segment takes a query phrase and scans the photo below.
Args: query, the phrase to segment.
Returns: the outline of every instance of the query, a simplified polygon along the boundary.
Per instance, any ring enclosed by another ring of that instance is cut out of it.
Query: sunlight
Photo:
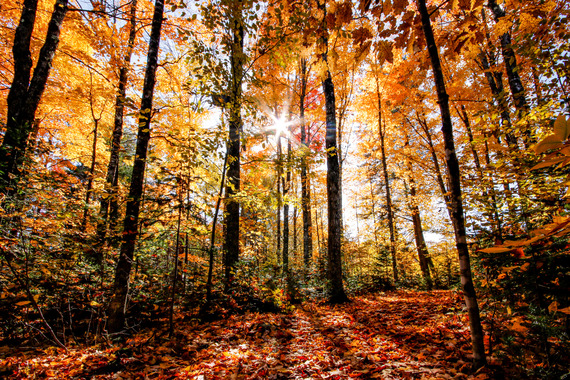
[[[290,135],[289,127],[294,124],[292,121],[288,121],[282,116],[278,118],[275,116],[271,114],[269,114],[269,115],[273,121],[273,124],[266,129],[270,130],[275,131],[275,137],[278,138],[282,136],[285,137],[289,137]]]

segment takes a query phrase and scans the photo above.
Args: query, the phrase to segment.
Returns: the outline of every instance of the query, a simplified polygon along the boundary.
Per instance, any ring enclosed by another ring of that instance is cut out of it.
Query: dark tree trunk
[[[8,97],[8,115],[6,123],[6,130],[0,150],[0,193],[9,194],[14,193],[19,179],[30,134],[33,130],[35,115],[42,95],[44,91],[57,47],[63,21],[68,9],[68,0],[57,0],[48,27],[45,40],[38,57],[37,63],[30,82],[30,73],[32,65],[31,54],[29,48],[34,25],[37,8],[37,1],[31,0],[26,0],[15,36],[13,49],[14,61],[14,78]]]
[[[176,295],[178,275],[179,260],[180,246],[180,234],[181,220],[183,204],[180,186],[180,183],[178,183],[179,201],[179,205],[177,222],[176,239],[174,257],[174,266],[172,275],[171,301],[169,307],[169,338],[172,338],[174,334],[174,307],[176,300]]]
[[[413,167],[410,159],[406,157],[406,163],[408,175],[409,189],[409,194],[408,201],[411,214],[414,231],[414,234],[420,267],[424,280],[426,283],[428,290],[432,290],[433,286],[429,265],[429,252],[425,241],[419,207],[417,201],[417,192],[416,183],[413,174]],[[408,134],[405,134],[405,145],[409,146]]]
[[[313,255],[312,238],[312,228],[311,205],[308,172],[308,166],[307,157],[310,151],[308,142],[305,119],[305,101],[307,85],[307,59],[301,59],[300,66],[301,83],[300,100],[299,106],[300,108],[300,114],[301,142],[303,151],[301,157],[301,201],[303,221],[303,256],[305,269],[309,269]]]
[[[119,77],[118,88],[115,103],[115,112],[110,155],[105,182],[106,196],[101,197],[100,206],[100,218],[97,225],[97,246],[99,251],[103,245],[107,232],[107,223],[109,216],[109,212],[111,212],[112,220],[118,219],[118,180],[119,158],[123,129],[124,111],[126,100],[126,89],[129,69],[136,36],[136,18],[137,0],[132,0],[130,8],[129,33],[127,48],[123,63],[119,71]],[[111,240],[115,238],[116,233],[115,229],[116,223],[112,223],[110,227]],[[101,260],[102,252],[97,252]]]
[[[156,80],[156,71],[158,63],[158,56],[162,23],[163,23],[164,0],[156,0],[150,37],[147,61],[140,112],[135,156],[132,175],[123,227],[123,234],[119,258],[116,269],[112,295],[108,311],[109,318],[107,327],[110,332],[119,332],[125,327],[125,313],[129,282],[138,231],[138,222],[142,197],[146,162],[149,142],[154,88]]]
[[[228,155],[226,151],[226,153],[222,170],[222,176],[220,184],[220,188],[218,194],[214,215],[212,223],[212,227],[210,239],[209,256],[208,274],[206,286],[206,302],[207,308],[211,300],[212,282],[213,276],[214,258],[214,254],[216,235],[216,226],[225,183],[226,170],[227,166]]]
[[[526,98],[526,93],[519,74],[520,67],[517,64],[516,56],[512,47],[511,37],[510,33],[506,32],[500,37],[501,49],[506,70],[510,89],[519,118],[524,117],[528,113],[529,107]],[[505,16],[505,11],[497,4],[495,0],[489,0],[488,5],[494,15],[496,21]]]
[[[382,167],[385,183],[386,204],[388,216],[388,222],[390,234],[390,251],[392,262],[393,277],[395,282],[399,281],[396,251],[396,244],[395,225],[394,216],[391,197],[389,177],[387,167],[387,162],[385,150],[385,133],[382,121],[382,112],[381,95],[378,81],[378,77],[376,74],[376,86],[378,106],[378,115],[379,133],[382,157]]]
[[[276,164],[277,180],[277,197],[276,230],[276,257],[279,264],[282,256],[282,238],[281,219],[282,201],[283,203],[282,192],[282,147],[281,136],[278,136],[277,141],[277,160]]]
[[[283,250],[282,254],[283,264],[283,270],[287,286],[288,294],[291,289],[291,281],[289,269],[289,202],[287,198],[291,182],[291,171],[290,167],[291,163],[291,142],[288,138],[287,147],[287,163],[286,174],[284,179],[283,188],[284,203],[283,210]]]
[[[510,132],[512,127],[508,104],[507,100],[504,94],[504,91],[501,72],[496,72],[492,73],[489,62],[485,53],[481,51],[480,58],[480,62],[481,67],[485,72],[487,82],[495,100],[501,117],[502,126],[508,146],[512,153],[517,153],[519,149],[518,143],[516,137]]]
[[[492,198],[490,199],[491,212],[490,219],[493,224],[493,234],[495,237],[495,241],[502,241],[502,222],[498,211],[497,200],[493,177],[488,191],[485,187],[483,190],[484,199]],[[483,184],[485,180],[483,170],[476,150],[472,131],[467,112],[463,104],[461,107],[461,113],[457,108],[456,111],[464,124],[468,135],[469,143],[479,178],[480,183]]]
[[[90,105],[91,115],[94,123],[93,134],[93,139],[91,155],[91,165],[90,165],[88,181],[86,189],[84,210],[82,220],[81,227],[84,232],[87,226],[89,214],[89,206],[93,190],[93,182],[95,173],[97,156],[97,148],[99,127],[99,123],[102,116],[96,117],[94,107],[92,88],[93,89],[92,73],[90,71]]]
[[[436,180],[445,203],[447,211],[451,221],[453,222],[453,218],[451,208],[451,199],[447,189],[445,183],[435,148],[432,136],[426,121],[424,117],[417,115],[417,119],[425,134],[430,150],[430,152],[436,175]]]
[[[328,214],[328,262],[329,302],[334,303],[340,303],[348,301],[343,285],[342,266],[341,239],[342,229],[339,211],[340,211],[340,187],[339,158],[337,147],[337,133],[334,86],[329,69],[327,68],[322,86],[325,99],[326,123],[327,190]],[[328,32],[326,28],[326,0],[322,2],[318,1],[318,5],[324,16],[322,24],[322,37],[324,52],[321,57],[324,63],[328,67]]]
[[[240,132],[242,127],[241,106],[244,54],[244,29],[242,15],[241,2],[236,2],[232,5],[230,25],[233,35],[231,50],[231,79],[229,121],[228,160],[227,182],[225,205],[225,239],[224,243],[225,261],[225,285],[226,291],[231,287],[236,265],[239,259],[240,249],[239,245],[240,227],[240,203],[236,196],[240,189]]]
[[[472,345],[474,367],[478,368],[486,364],[486,359],[484,345],[484,336],[481,324],[479,308],[473,283],[467,241],[462,200],[459,163],[456,155],[453,134],[453,128],[449,105],[449,98],[446,90],[444,78],[430,19],[425,0],[417,0],[418,9],[421,16],[422,26],[432,66],[437,92],[442,121],[442,129],[446,154],[446,161],[450,178],[451,208],[457,248],[459,259],[460,274],[463,293],[469,317]]]

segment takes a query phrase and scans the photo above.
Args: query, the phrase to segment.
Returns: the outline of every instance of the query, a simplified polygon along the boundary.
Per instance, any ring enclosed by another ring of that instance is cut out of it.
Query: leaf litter
[[[475,378],[480,380],[488,378],[486,373],[480,371],[476,376],[470,375],[471,350],[470,337],[461,297],[450,291],[398,291],[355,297],[351,303],[334,306],[307,301],[290,313],[266,313],[250,312],[211,322],[201,322],[178,315],[175,337],[169,339],[164,331],[148,330],[142,331],[121,344],[103,344],[98,346],[72,347],[66,352],[52,347],[42,351],[11,350],[0,346],[0,377],[31,379],[232,379],[460,379]]]

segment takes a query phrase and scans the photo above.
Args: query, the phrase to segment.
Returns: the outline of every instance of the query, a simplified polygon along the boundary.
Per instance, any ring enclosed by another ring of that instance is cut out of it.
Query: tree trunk
[[[446,89],[441,65],[428,11],[425,0],[416,0],[421,17],[422,25],[432,66],[434,78],[436,86],[442,121],[442,126],[446,155],[446,161],[450,178],[451,208],[455,233],[459,262],[461,282],[466,305],[468,311],[471,335],[474,367],[478,368],[486,364],[486,359],[484,345],[484,336],[481,323],[479,308],[473,283],[468,250],[461,191],[459,162],[456,155],[453,134],[453,127],[450,112],[448,95]]]
[[[378,106],[378,115],[379,133],[382,157],[382,166],[385,183],[386,204],[388,216],[388,222],[390,234],[390,252],[392,259],[393,280],[397,283],[399,280],[396,251],[396,244],[395,225],[394,216],[391,197],[389,177],[387,167],[387,163],[385,149],[385,131],[382,122],[382,112],[381,95],[378,81],[378,77],[376,74],[376,86]]]
[[[126,213],[123,226],[123,235],[119,259],[117,263],[113,288],[113,292],[108,311],[108,331],[115,333],[121,331],[125,324],[125,315],[130,273],[132,266],[136,240],[138,233],[138,222],[142,197],[146,162],[150,133],[154,88],[156,80],[156,71],[158,63],[158,56],[162,23],[163,23],[164,0],[156,0],[151,30],[141,105],[138,127],[136,150],[131,181],[126,209]]]
[[[509,32],[506,32],[500,37],[501,49],[506,70],[510,89],[519,118],[523,118],[529,111],[529,106],[526,97],[526,93],[519,74],[520,66],[518,66],[515,54],[512,47],[511,36]],[[505,16],[505,11],[497,4],[495,0],[488,0],[488,6],[493,13],[496,21]]]
[[[88,181],[86,189],[84,209],[81,226],[82,231],[86,231],[89,214],[89,206],[93,190],[93,182],[95,173],[97,154],[98,135],[99,129],[99,123],[101,119],[101,115],[98,117],[96,117],[94,108],[93,95],[93,81],[92,74],[90,71],[90,109],[92,118],[94,123],[93,134],[93,139],[91,155],[91,164],[89,170],[89,174]],[[96,261],[100,262],[99,260]]]
[[[492,231],[496,241],[502,241],[502,224],[498,210],[497,201],[493,178],[490,178],[491,183],[489,189],[484,188],[483,191],[484,198],[491,198],[490,202],[491,210],[490,220],[493,225],[493,231]],[[457,108],[456,110],[460,118],[464,124],[468,135],[470,148],[472,153],[479,178],[480,183],[483,184],[485,180],[483,170],[475,147],[473,135],[467,112],[465,106],[461,105],[461,113]]]
[[[278,264],[281,260],[282,256],[282,246],[281,213],[283,201],[282,194],[282,147],[281,136],[277,136],[277,166],[276,170],[277,174],[277,198],[276,231],[276,256]]]
[[[413,169],[411,161],[407,156],[406,158],[406,167],[408,175],[409,191],[408,201],[411,214],[414,231],[414,234],[420,267],[424,280],[426,283],[428,290],[432,290],[433,286],[429,265],[429,252],[425,241],[421,219],[420,211],[417,202],[417,192],[415,180],[413,176]],[[405,135],[405,146],[409,148],[409,139],[407,133]],[[406,187],[406,183],[404,180],[404,184]]]
[[[300,114],[301,142],[303,151],[301,157],[301,201],[303,221],[303,256],[305,269],[309,269],[313,255],[312,238],[312,228],[311,205],[308,172],[308,168],[307,155],[310,153],[307,135],[305,119],[305,101],[307,85],[307,78],[308,74],[307,67],[307,59],[301,59],[300,65],[301,83],[300,100],[299,104],[300,110]]]
[[[227,183],[225,203],[225,239],[224,243],[225,259],[225,287],[228,291],[232,284],[235,267],[239,259],[240,248],[239,244],[240,228],[240,203],[236,196],[240,190],[240,132],[242,128],[241,105],[244,56],[243,48],[244,44],[244,29],[242,15],[241,2],[236,2],[231,5],[230,27],[233,33],[231,51],[231,77],[229,123],[228,158]]]
[[[225,184],[225,180],[227,164],[228,156],[227,151],[226,153],[222,170],[222,176],[217,200],[213,219],[212,223],[212,227],[210,239],[209,256],[208,274],[206,286],[206,301],[207,308],[211,300],[212,282],[213,277],[214,257],[214,253],[216,234],[216,226],[219,213],[220,205],[222,199],[223,191]]]
[[[283,208],[283,251],[282,255],[283,263],[283,270],[287,287],[287,291],[289,295],[292,288],[289,267],[289,208],[288,193],[290,189],[291,181],[291,171],[290,167],[291,163],[291,140],[287,139],[287,161],[286,174],[284,179],[283,188],[284,205]]]
[[[318,6],[324,15],[321,26],[323,35],[322,37],[324,52],[321,57],[322,60],[327,67],[324,79],[322,82],[323,91],[325,99],[326,119],[326,144],[327,178],[328,224],[328,264],[327,271],[329,290],[329,302],[334,304],[348,301],[343,285],[342,268],[341,238],[342,230],[340,216],[340,186],[339,159],[337,147],[337,130],[336,119],[334,86],[328,64],[328,31],[326,28],[326,0],[322,2],[318,1]]]
[[[45,41],[40,51],[31,81],[29,81],[32,64],[31,55],[29,48],[37,10],[37,0],[25,0],[23,9],[19,24],[16,30],[13,49],[14,61],[14,78],[8,97],[8,115],[6,123],[6,130],[0,150],[0,193],[11,194],[15,192],[20,175],[30,134],[33,129],[35,115],[42,95],[44,91],[57,47],[63,21],[68,9],[68,0],[57,0],[47,30]]]
[[[174,256],[174,266],[172,274],[172,278],[171,301],[169,307],[169,339],[174,335],[174,307],[176,299],[176,292],[178,276],[179,259],[180,245],[180,233],[181,219],[183,204],[180,186],[180,183],[178,183],[177,190],[179,193],[179,205],[177,222],[176,239],[175,249]]]
[[[136,18],[137,0],[132,0],[130,8],[129,31],[127,50],[121,67],[119,70],[119,77],[118,88],[115,103],[115,112],[110,155],[105,182],[106,195],[101,197],[99,214],[100,216],[97,226],[97,246],[99,251],[103,245],[107,232],[107,222],[109,217],[110,207],[112,219],[116,221],[118,214],[118,179],[119,157],[123,130],[124,110],[126,99],[126,89],[129,69],[136,36]],[[117,232],[113,227],[117,225],[113,222],[110,227],[111,239],[113,239]],[[102,251],[97,253],[102,259]]]

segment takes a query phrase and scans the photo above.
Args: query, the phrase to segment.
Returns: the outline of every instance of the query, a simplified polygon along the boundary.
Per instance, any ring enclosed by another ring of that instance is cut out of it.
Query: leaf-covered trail
[[[175,339],[169,340],[141,335],[129,340],[123,347],[78,349],[63,353],[49,352],[34,356],[9,357],[0,361],[1,368],[8,368],[20,377],[118,379],[342,379],[425,379],[468,378],[470,356],[470,340],[460,298],[448,291],[420,292],[398,292],[355,298],[352,303],[333,307],[308,303],[289,314],[254,313],[232,316],[226,319],[209,323],[177,323],[178,333]]]

